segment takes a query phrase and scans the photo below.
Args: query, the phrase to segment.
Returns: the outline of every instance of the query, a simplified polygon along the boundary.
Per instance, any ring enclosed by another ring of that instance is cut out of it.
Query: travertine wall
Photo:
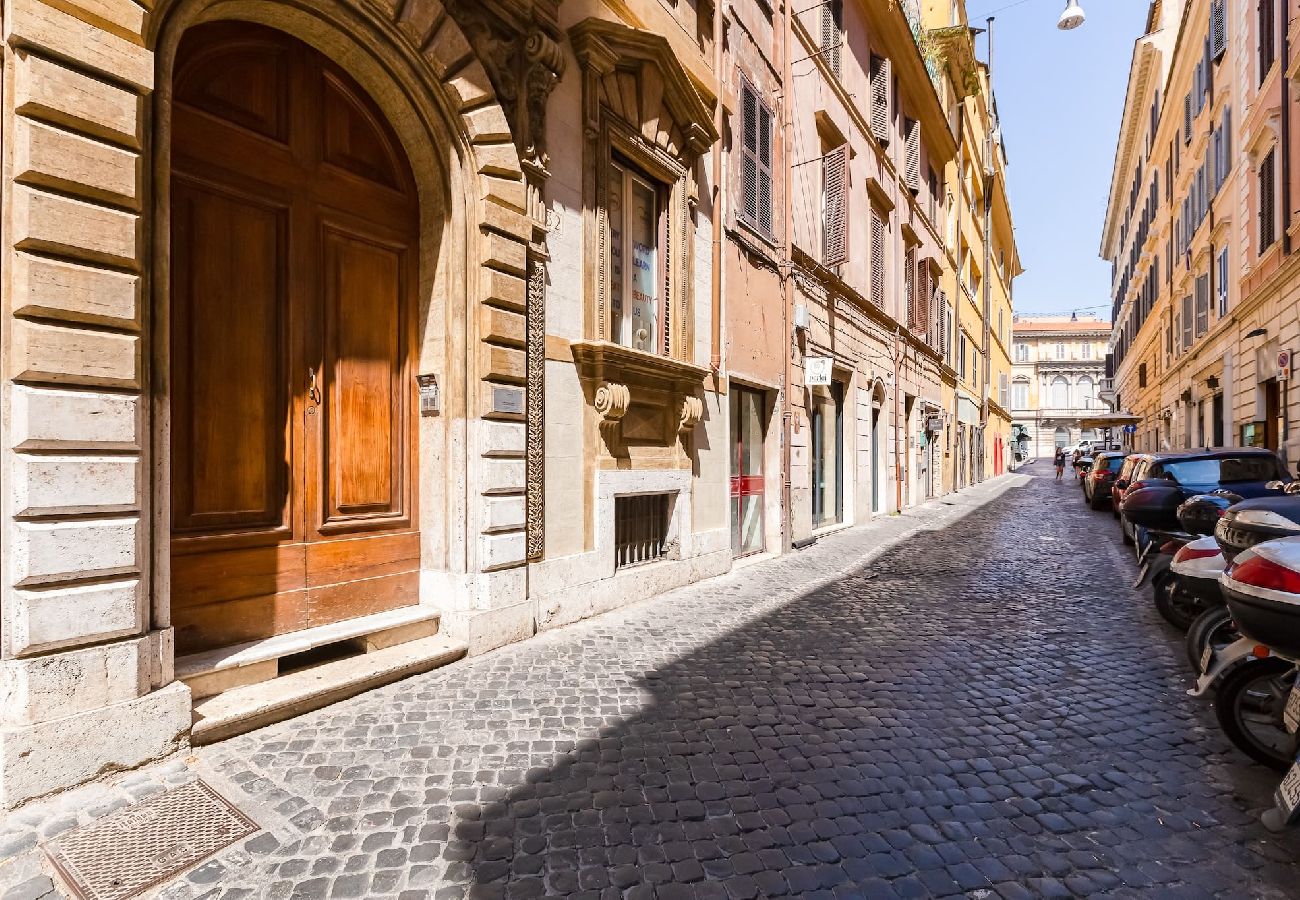
[[[446,481],[426,495],[425,593],[466,612],[452,622],[481,647],[532,631],[523,589],[523,416],[497,412],[494,390],[523,393],[526,243],[533,233],[518,156],[483,64],[437,0],[376,4],[354,0],[320,0],[307,10],[281,3],[184,0],[141,5],[130,0],[11,0],[4,25],[4,230],[3,535],[5,568],[0,586],[0,805],[10,806],[100,772],[139,763],[183,745],[190,718],[188,690],[175,682],[168,608],[167,315],[167,130],[171,57],[184,26],[210,18],[237,17],[283,28],[344,64],[390,116],[422,181],[422,309],[428,330],[447,337],[427,344],[420,371],[434,365],[444,394],[441,423],[420,422],[423,473]],[[473,611],[513,605],[526,620],[475,632]]]

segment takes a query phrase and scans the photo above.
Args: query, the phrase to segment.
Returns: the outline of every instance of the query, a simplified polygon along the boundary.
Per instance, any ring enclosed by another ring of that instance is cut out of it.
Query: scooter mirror
[[[1300,494],[1300,481],[1294,481],[1284,487],[1284,492],[1289,495]]]
[[[1268,490],[1277,491],[1285,489],[1285,483],[1279,480],[1274,480],[1272,481],[1266,482],[1265,487]]]

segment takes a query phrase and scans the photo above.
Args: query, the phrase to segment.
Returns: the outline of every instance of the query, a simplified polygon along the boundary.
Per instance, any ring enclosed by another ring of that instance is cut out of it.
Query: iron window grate
[[[670,494],[651,494],[615,497],[615,538],[616,570],[659,560],[666,557]]]

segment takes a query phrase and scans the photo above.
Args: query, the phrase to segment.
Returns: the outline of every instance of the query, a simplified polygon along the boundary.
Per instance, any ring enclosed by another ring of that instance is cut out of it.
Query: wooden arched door
[[[210,649],[417,603],[419,540],[416,515],[413,370],[418,209],[410,167],[392,130],[364,91],[320,53],[282,32],[248,23],[226,22],[201,25],[184,34],[177,56],[172,122],[170,362],[173,622],[180,654]]]

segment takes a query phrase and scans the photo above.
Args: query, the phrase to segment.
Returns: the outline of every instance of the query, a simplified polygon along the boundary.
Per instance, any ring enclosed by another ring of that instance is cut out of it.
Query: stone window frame
[[[585,252],[597,264],[588,268],[583,334],[588,342],[612,343],[608,277],[609,263],[606,174],[616,155],[664,186],[666,234],[675,238],[664,247],[666,274],[661,308],[667,345],[659,355],[627,348],[630,352],[665,361],[689,362],[694,349],[694,269],[696,234],[693,212],[699,200],[696,170],[700,156],[718,141],[710,110],[664,36],[591,16],[571,27],[569,33],[583,78],[584,171],[583,190]],[[622,73],[634,75],[637,97],[618,96],[619,105],[636,104],[643,121],[630,121],[622,110],[612,109],[602,96],[609,77]],[[654,109],[640,110],[641,102],[658,100]]]

